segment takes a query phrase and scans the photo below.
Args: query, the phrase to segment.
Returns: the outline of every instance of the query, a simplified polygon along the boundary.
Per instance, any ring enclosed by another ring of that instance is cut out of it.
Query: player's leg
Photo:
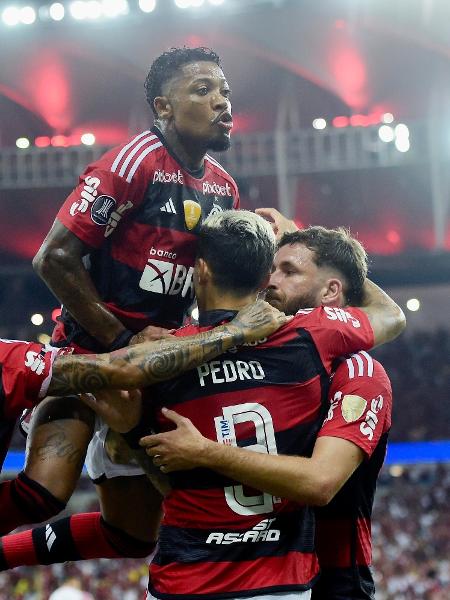
[[[161,514],[161,496],[155,489],[138,466],[114,464],[106,454],[104,444],[107,428],[97,427],[89,448],[88,458],[86,462],[91,479],[96,481],[103,514],[99,512],[74,515],[18,534],[3,537],[0,542],[0,570],[22,565],[49,564],[95,558],[146,557],[152,552],[156,538]]]
[[[12,481],[4,482],[0,494],[2,510],[0,514],[0,534],[4,534],[23,524],[41,522],[54,516],[63,510],[73,491],[79,478],[87,448],[93,431],[94,415],[76,396],[65,398],[47,398],[36,408],[30,425],[31,429],[27,441],[27,449],[25,469]]]

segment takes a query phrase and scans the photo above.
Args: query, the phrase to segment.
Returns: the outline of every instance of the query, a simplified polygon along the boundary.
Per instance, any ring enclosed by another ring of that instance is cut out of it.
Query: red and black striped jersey
[[[155,128],[138,135],[123,145],[108,152],[87,168],[80,178],[79,186],[68,196],[57,216],[60,222],[92,249],[86,261],[86,266],[100,296],[113,314],[131,331],[136,332],[151,324],[173,328],[181,325],[194,297],[192,277],[196,251],[196,239],[202,220],[213,213],[239,207],[239,197],[236,183],[214,158],[206,155],[202,169],[197,172],[190,172],[181,165],[166,145],[162,134]],[[63,311],[62,319],[54,334],[54,341],[71,342],[93,351],[101,351],[99,344],[84,331],[67,312]]]
[[[204,436],[220,442],[270,454],[310,455],[327,406],[328,385],[334,359],[343,353],[373,346],[373,333],[366,315],[358,309],[317,308],[300,311],[291,322],[267,339],[237,348],[149,391],[156,410],[157,429],[167,429],[173,425],[163,418],[158,408],[164,405],[191,419]],[[319,570],[314,549],[314,514],[311,508],[251,489],[205,468],[171,474],[172,492],[164,499],[164,517],[160,532],[158,550],[150,566],[149,592],[159,598],[197,597],[222,598],[284,591],[309,589]],[[231,318],[232,314],[222,311],[212,311],[201,315],[200,326],[188,326],[179,331],[178,335],[191,335]]]
[[[50,382],[53,362],[58,355],[67,352],[67,349],[57,349],[37,343],[15,340],[0,339],[0,469],[3,464],[9,445],[16,420],[24,410],[34,407],[46,394]]]
[[[372,561],[371,517],[377,478],[385,457],[388,434],[391,426],[392,392],[388,377],[383,367],[366,352],[362,351],[341,361],[334,374],[330,390],[328,415],[318,435],[343,438],[354,443],[364,451],[366,458],[348,481],[329,504],[316,510],[317,526],[317,551],[322,573],[315,592],[317,598],[347,598],[370,599],[374,597],[374,583],[369,567]]]

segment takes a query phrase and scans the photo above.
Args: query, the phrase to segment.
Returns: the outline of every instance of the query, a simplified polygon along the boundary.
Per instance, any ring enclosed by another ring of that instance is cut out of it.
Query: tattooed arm
[[[269,335],[291,319],[261,300],[242,309],[231,322],[206,332],[190,337],[177,337],[130,346],[111,353],[96,355],[65,355],[57,358],[53,366],[52,377],[48,391],[50,395],[61,395],[83,392],[93,392],[103,389],[133,389],[140,388],[175,377],[179,374],[200,365],[204,362],[216,357],[232,347],[247,342],[256,341]]]

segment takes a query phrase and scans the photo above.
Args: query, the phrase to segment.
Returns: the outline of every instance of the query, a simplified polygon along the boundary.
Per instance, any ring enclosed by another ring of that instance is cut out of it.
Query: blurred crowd
[[[450,380],[450,330],[441,330],[405,333],[392,343],[380,347],[372,353],[384,366],[391,380],[393,389],[393,423],[390,437],[390,441],[413,441],[445,439],[450,438],[450,404],[449,400]]]
[[[377,586],[377,600],[447,600],[450,596],[450,528],[448,522],[448,499],[450,495],[450,465],[415,465],[395,470],[395,477],[389,472],[393,469],[384,468],[379,483],[373,521],[374,563]],[[147,581],[147,564],[141,560],[100,560],[66,564],[47,567],[19,568],[9,572],[0,573],[0,600],[49,600],[51,592],[70,578],[77,580],[80,588],[97,600],[143,600]]]
[[[389,477],[385,471],[379,483],[375,506],[373,522],[374,556],[375,574],[377,585],[377,600],[448,600],[450,596],[450,528],[448,516],[448,499],[450,495],[450,464],[407,467],[402,473],[397,470],[398,477]]]

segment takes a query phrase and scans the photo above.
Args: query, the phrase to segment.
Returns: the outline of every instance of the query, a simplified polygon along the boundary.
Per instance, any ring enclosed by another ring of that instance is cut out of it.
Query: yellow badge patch
[[[341,408],[342,414],[345,421],[349,423],[356,421],[362,416],[365,410],[367,405],[367,401],[363,398],[359,396],[355,395],[345,395],[342,401]]]
[[[192,230],[198,223],[200,219],[201,215],[201,206],[197,202],[190,200],[185,200],[183,203],[184,207],[185,223],[188,230]]]

